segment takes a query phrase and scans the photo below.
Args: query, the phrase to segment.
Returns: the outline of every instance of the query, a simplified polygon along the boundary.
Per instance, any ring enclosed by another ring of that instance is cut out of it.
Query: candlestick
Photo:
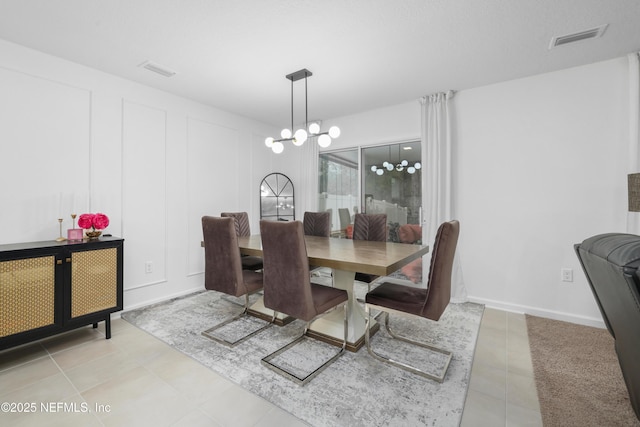
[[[59,226],[59,237],[55,240],[59,242],[66,241],[67,239],[62,236],[62,224],[63,220],[62,218],[58,218]]]
[[[75,214],[71,214],[72,220],[72,225],[73,223],[72,229],[73,229],[77,228],[75,226],[75,221],[77,214],[73,213]]]

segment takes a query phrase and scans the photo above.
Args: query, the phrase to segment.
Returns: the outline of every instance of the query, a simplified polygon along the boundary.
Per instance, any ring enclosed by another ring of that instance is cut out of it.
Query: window
[[[332,231],[344,230],[348,224],[344,224],[345,218],[344,209],[348,209],[348,217],[350,218],[359,211],[360,202],[358,176],[359,166],[357,149],[319,154],[319,201],[318,205],[319,211],[330,211],[332,220]],[[340,208],[343,214],[342,224],[340,218]]]

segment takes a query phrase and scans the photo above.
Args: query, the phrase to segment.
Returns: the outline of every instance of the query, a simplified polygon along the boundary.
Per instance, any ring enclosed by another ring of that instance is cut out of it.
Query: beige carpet
[[[544,427],[561,426],[640,426],[639,422],[632,409],[614,348],[614,341],[607,330],[526,315],[526,318],[535,378]]]

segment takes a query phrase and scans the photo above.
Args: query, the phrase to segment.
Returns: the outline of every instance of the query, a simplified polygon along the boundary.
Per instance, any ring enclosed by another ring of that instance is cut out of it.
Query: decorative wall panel
[[[7,243],[54,238],[58,235],[58,216],[65,220],[64,229],[71,228],[71,213],[74,195],[84,194],[83,201],[87,200],[89,192],[90,165],[91,92],[87,90],[11,70],[0,68],[0,133],[2,140],[0,147],[0,182],[13,184],[3,186],[3,207],[19,206],[20,210],[8,208],[0,210],[0,224],[12,224],[4,229],[0,243]]]
[[[244,158],[248,157],[248,153],[242,153],[239,147],[239,139],[238,130],[200,120],[189,118],[187,122],[188,160],[187,174],[188,210],[189,217],[188,222],[189,243],[188,264],[189,274],[198,274],[204,271],[204,253],[200,245],[202,238],[201,216],[206,215],[219,216],[222,211],[233,211],[239,208],[238,201],[242,198],[249,198],[250,194],[239,194],[239,176],[252,173],[243,162]]]
[[[125,267],[126,289],[134,288],[160,282],[165,280],[167,236],[166,209],[166,112],[156,108],[125,101],[123,105],[123,138],[122,142],[123,162],[123,217],[127,219],[123,226],[123,237],[130,243]],[[146,272],[145,265],[151,262],[151,272]]]

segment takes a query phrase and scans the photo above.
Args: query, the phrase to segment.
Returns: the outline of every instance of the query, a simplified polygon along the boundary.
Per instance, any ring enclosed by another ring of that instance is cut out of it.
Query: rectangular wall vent
[[[139,66],[148,70],[159,74],[165,77],[170,77],[175,76],[176,72],[158,64],[154,63],[150,61],[147,61],[143,63],[139,65]]]
[[[602,25],[602,26],[578,32],[566,35],[561,36],[553,37],[550,44],[549,49],[566,44],[588,39],[601,37],[608,25]]]

